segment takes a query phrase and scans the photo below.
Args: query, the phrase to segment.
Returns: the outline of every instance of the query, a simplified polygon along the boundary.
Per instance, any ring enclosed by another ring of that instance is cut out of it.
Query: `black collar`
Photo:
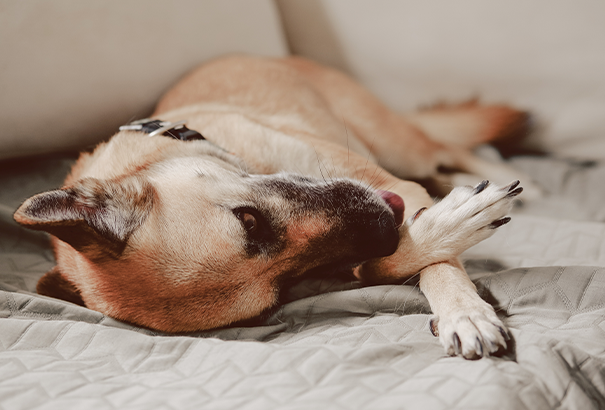
[[[121,131],[126,130],[139,131],[148,134],[148,136],[163,135],[175,139],[184,141],[199,140],[207,140],[199,132],[189,129],[185,126],[186,121],[171,122],[158,120],[146,119],[145,119],[132,122],[119,128]]]

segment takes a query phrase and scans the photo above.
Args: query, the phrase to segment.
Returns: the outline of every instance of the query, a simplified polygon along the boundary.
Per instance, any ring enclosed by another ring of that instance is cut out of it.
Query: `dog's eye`
[[[251,207],[240,207],[232,210],[235,217],[239,219],[241,225],[246,233],[245,238],[245,247],[247,252],[250,257],[258,256],[260,253],[265,255],[278,249],[278,244],[277,231],[271,220],[267,216],[267,215],[256,209]]]
[[[235,209],[234,213],[241,222],[245,230],[249,234],[253,234],[259,230],[259,226],[261,221],[261,217],[256,210],[248,208]]]
[[[258,227],[258,222],[255,216],[250,213],[242,212],[240,216],[239,215],[240,219],[241,220],[245,230],[249,233],[252,233],[256,231]]]

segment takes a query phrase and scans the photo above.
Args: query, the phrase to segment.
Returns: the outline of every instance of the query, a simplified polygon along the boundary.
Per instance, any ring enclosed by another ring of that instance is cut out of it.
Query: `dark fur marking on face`
[[[285,224],[289,226],[302,218],[321,218],[329,225],[323,234],[309,238],[306,244],[305,259],[330,262],[340,265],[358,264],[372,257],[385,256],[395,251],[399,237],[392,210],[370,190],[355,182],[348,180],[332,180],[327,182],[294,175],[288,175],[284,177],[259,181],[258,190],[262,197],[276,196],[288,202],[289,216]]]
[[[317,211],[334,214],[358,212],[362,214],[364,210],[374,211],[379,208],[382,212],[383,208],[379,201],[374,201],[371,191],[351,181],[345,180],[331,180],[327,182],[318,182],[305,177],[294,175],[288,175],[288,179],[274,179],[261,182],[261,187],[265,189],[268,194],[277,194],[294,205],[300,210]]]
[[[349,180],[313,181],[307,178],[290,175],[286,178],[262,181],[261,186],[265,191],[267,195],[277,195],[291,203],[293,215],[300,214],[319,214],[329,218],[334,225],[341,224],[348,230],[347,234],[356,234],[355,226],[380,224],[384,230],[396,229],[393,210],[388,206],[369,189]],[[359,232],[364,232],[362,228]]]

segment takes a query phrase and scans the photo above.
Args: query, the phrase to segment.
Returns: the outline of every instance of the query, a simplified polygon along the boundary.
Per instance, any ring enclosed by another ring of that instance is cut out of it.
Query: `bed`
[[[605,189],[595,189],[605,178],[605,164],[573,162],[548,158],[519,157],[510,161],[513,166],[531,173],[548,194],[542,199],[513,211],[513,221],[492,237],[464,253],[465,264],[481,295],[493,304],[512,333],[511,349],[502,357],[471,361],[445,355],[439,341],[429,332],[430,307],[416,285],[362,287],[345,277],[310,278],[296,285],[286,297],[283,307],[269,318],[253,325],[180,336],[162,335],[121,323],[91,310],[35,294],[36,279],[54,265],[52,254],[45,235],[20,229],[12,221],[12,213],[21,197],[58,185],[74,159],[55,156],[32,164],[12,165],[0,181],[0,403],[3,409],[66,408],[175,408],[298,409],[302,408],[351,409],[369,408],[594,409],[605,407],[605,230],[604,215]]]
[[[544,54],[521,81],[513,71],[479,79],[482,73],[498,71],[479,58],[473,64],[483,70],[462,75],[459,67],[439,66],[446,53],[414,55],[409,36],[407,53],[380,53],[370,41],[357,37],[359,17],[375,32],[392,29],[390,7],[406,7],[405,23],[417,32],[437,30],[434,25],[413,25],[420,17],[433,14],[434,2],[381,3],[369,2],[262,0],[233,2],[180,0],[181,9],[168,2],[87,5],[66,1],[47,9],[39,1],[9,3],[6,15],[21,17],[0,21],[0,38],[15,30],[48,41],[61,30],[85,30],[71,38],[74,42],[101,37],[72,22],[85,9],[118,32],[107,47],[71,50],[53,61],[29,60],[45,53],[17,54],[3,67],[1,108],[0,163],[0,409],[532,409],[605,409],[605,124],[605,87],[602,78],[604,60],[596,51],[605,37],[599,18],[604,6],[582,2],[595,10],[574,14],[575,6],[552,6],[544,0],[526,6],[517,1],[497,2],[494,16],[542,7],[543,26],[570,39],[582,26],[590,45],[583,54],[571,43],[557,42],[556,56],[570,49],[584,71],[558,88],[551,86],[568,75],[569,64],[547,75],[539,74],[553,63]],[[547,149],[548,155],[511,157],[507,164],[530,176],[544,191],[543,198],[517,203],[510,223],[463,255],[465,266],[483,298],[490,302],[512,333],[508,351],[501,357],[471,361],[448,356],[428,328],[432,312],[416,284],[364,287],[345,276],[312,277],[300,282],[284,295],[284,304],[270,316],[246,325],[187,335],[165,335],[127,325],[92,310],[35,294],[36,280],[55,265],[47,235],[20,228],[11,218],[15,209],[29,195],[59,186],[76,157],[69,150],[93,144],[132,117],[143,117],[163,90],[194,64],[225,52],[240,51],[266,55],[285,55],[289,50],[350,71],[394,107],[403,110],[441,95],[454,100],[463,98],[473,85],[488,99],[502,99],[532,109],[542,124],[552,125],[534,138],[534,144]],[[168,17],[184,23],[182,39],[156,43],[131,57],[133,44],[122,40],[148,36],[148,26],[159,27]],[[473,19],[464,9],[484,14],[480,29],[487,33],[494,24],[481,1],[465,0],[459,8],[452,6],[444,15]],[[200,53],[193,56],[191,17],[204,18],[194,34],[205,41]],[[502,43],[506,44],[520,30],[534,28],[526,12]],[[56,22],[54,32],[41,24],[16,24],[29,18]],[[61,80],[41,94],[38,82],[57,77]],[[46,77],[32,78],[37,64],[46,64]],[[566,31],[557,22],[580,22],[578,30]],[[408,66],[409,85],[393,67]],[[156,65],[158,54],[181,65]],[[82,63],[77,75],[58,74]],[[300,22],[314,14],[313,31]],[[414,65],[416,61],[431,61],[430,70]],[[459,87],[447,88],[445,71]],[[152,63],[142,77],[138,65]],[[222,35],[230,45],[212,43]],[[77,91],[64,87],[66,75]],[[174,54],[177,43],[189,53]],[[529,52],[516,46],[514,57]],[[15,50],[1,44],[4,56]],[[133,17],[115,21],[117,7],[120,15]],[[134,18],[143,7],[147,18]],[[370,5],[380,18],[370,19]],[[283,23],[289,44],[281,37]],[[481,46],[482,37],[467,50]],[[39,49],[54,49],[41,41]],[[406,100],[396,90],[407,89]],[[99,70],[96,58],[107,64]],[[393,61],[406,55],[411,61]],[[243,11],[236,18],[231,8]],[[60,122],[69,111],[69,122]],[[119,72],[110,64],[120,62]],[[88,76],[92,69],[100,78]],[[318,44],[317,35],[327,36]]]

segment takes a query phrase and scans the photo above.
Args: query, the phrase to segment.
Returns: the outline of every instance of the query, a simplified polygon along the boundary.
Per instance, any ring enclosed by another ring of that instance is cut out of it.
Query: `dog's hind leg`
[[[441,143],[428,138],[421,129],[408,122],[402,117],[390,110],[369,91],[342,72],[322,66],[307,60],[293,57],[281,61],[285,64],[295,70],[324,98],[333,114],[336,121],[342,122],[342,134],[349,132],[357,138],[374,157],[379,165],[400,178],[424,178],[434,174],[447,155],[445,146]],[[325,136],[333,142],[340,140],[332,136]]]
[[[502,147],[506,147],[525,137],[531,128],[531,117],[525,112],[502,105],[480,105],[475,101],[454,105],[439,105],[413,113],[402,115],[393,112],[366,89],[341,72],[321,66],[310,61],[298,58],[289,58],[281,61],[295,70],[306,79],[327,102],[336,119],[343,122],[343,134],[348,130],[360,140],[371,153],[379,165],[398,177],[405,179],[422,179],[437,177],[437,181],[449,185],[457,183],[459,179],[439,172],[442,167],[475,176],[477,180],[487,179],[503,184],[513,179],[524,180],[529,198],[534,191],[539,195],[539,190],[530,184],[527,177],[503,163],[482,160],[471,152],[474,147],[487,142],[498,143]]]

